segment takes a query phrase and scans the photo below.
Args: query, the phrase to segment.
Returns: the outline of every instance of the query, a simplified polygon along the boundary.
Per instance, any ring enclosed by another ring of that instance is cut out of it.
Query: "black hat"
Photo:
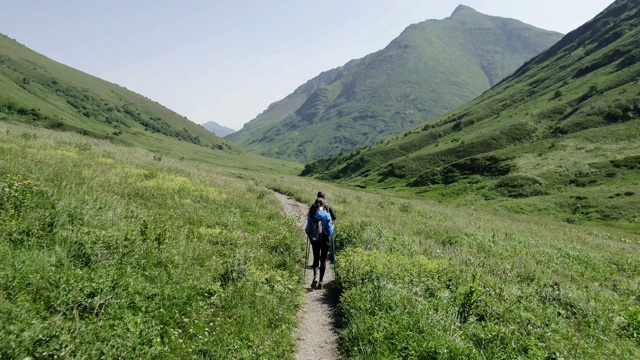
[[[319,191],[317,195],[318,198],[323,198],[324,200],[325,196],[325,193],[321,191]]]

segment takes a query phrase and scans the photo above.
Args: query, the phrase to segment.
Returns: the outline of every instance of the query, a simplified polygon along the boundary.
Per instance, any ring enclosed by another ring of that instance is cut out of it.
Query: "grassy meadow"
[[[453,207],[427,201],[355,191],[320,183],[302,183],[297,179],[288,182],[283,177],[269,186],[309,202],[317,187],[324,189],[337,212],[336,233],[338,258],[337,273],[341,294],[339,308],[342,348],[346,359],[600,359],[606,358],[635,359],[640,357],[640,238],[638,233],[605,228],[581,226],[527,216],[492,213],[471,207]]]
[[[443,205],[431,200],[372,193],[278,173],[275,164],[268,172],[241,157],[228,166],[174,159],[168,155],[160,160],[145,150],[123,147],[79,135],[0,123],[0,358],[186,358],[285,359],[294,357],[296,317],[304,297],[302,270],[304,251],[303,238],[293,219],[286,217],[270,189],[285,193],[309,204],[318,190],[324,190],[337,213],[336,230],[340,300],[338,312],[342,352],[347,359],[600,359],[604,358],[633,359],[640,358],[640,238],[638,231],[586,226],[464,206]]]
[[[0,359],[97,358],[215,358],[278,359],[291,357],[295,344],[292,334],[302,299],[301,235],[294,222],[284,216],[279,203],[267,190],[241,178],[242,171],[237,168],[225,169],[165,158],[161,160],[145,150],[115,146],[108,142],[73,134],[0,123]]]

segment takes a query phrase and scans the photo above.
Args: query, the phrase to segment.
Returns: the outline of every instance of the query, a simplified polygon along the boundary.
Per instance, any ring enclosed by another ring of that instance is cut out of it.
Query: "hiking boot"
[[[320,282],[318,283],[317,284],[316,289],[322,289],[323,287],[322,283]]]
[[[311,288],[314,289],[316,287],[317,283],[317,279],[314,278],[311,284]]]

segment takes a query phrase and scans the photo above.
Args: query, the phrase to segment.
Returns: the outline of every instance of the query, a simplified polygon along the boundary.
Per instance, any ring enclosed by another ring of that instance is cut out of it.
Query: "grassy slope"
[[[339,311],[342,347],[346,359],[395,359],[418,358],[469,359],[534,359],[551,358],[596,359],[607,358],[634,359],[640,356],[640,303],[637,296],[640,283],[640,237],[638,233],[591,226],[578,226],[531,216],[522,216],[493,211],[480,207],[461,207],[439,204],[432,201],[386,194],[375,194],[368,190],[355,190],[306,179],[279,178],[268,181],[268,185],[310,203],[316,190],[323,189],[337,213],[338,276],[341,293]]]
[[[326,73],[313,80],[320,84],[310,95],[298,90],[246,126],[242,130],[227,138],[251,150],[268,156],[305,161],[352,150],[402,132],[472,99],[510,73],[525,61],[553,44],[560,38],[560,34],[537,29],[515,20],[486,16],[462,5],[450,18],[439,21],[431,20],[410,26],[384,49],[334,70],[333,79],[326,79]],[[293,94],[296,100],[306,100],[296,108],[288,107],[289,111],[274,114],[280,105],[292,105]]]
[[[240,358],[289,359],[293,354],[295,317],[302,298],[302,240],[293,221],[285,218],[276,200],[264,188],[277,189],[310,204],[316,191],[324,189],[337,212],[338,275],[341,294],[340,316],[342,345],[346,358],[535,358],[554,357],[596,359],[615,354],[618,359],[634,359],[640,355],[637,289],[640,283],[639,236],[630,232],[565,224],[532,217],[521,217],[479,209],[462,209],[424,200],[378,195],[282,174],[269,174],[259,168],[246,169],[167,159],[158,164],[146,150],[118,146],[73,134],[0,123],[0,193],[0,358],[85,357]]]
[[[228,163],[243,168],[259,165],[266,171],[295,171],[300,165],[261,157],[245,152],[194,123],[159,104],[129,90],[55,62],[33,51],[2,35],[0,39],[0,121],[16,123],[24,123],[34,126],[81,133],[96,138],[109,140],[115,143],[146,148],[161,156],[189,159],[218,164]]]
[[[307,165],[305,175],[314,173],[326,178],[340,179],[346,183],[377,188],[394,188],[404,192],[418,193],[443,201],[504,207],[515,211],[547,213],[571,221],[585,220],[636,223],[640,215],[638,174],[640,103],[640,67],[636,45],[640,39],[640,30],[638,26],[638,8],[628,5],[636,2],[619,2],[591,22],[573,32],[549,51],[529,62],[515,74],[475,100],[447,114],[392,140],[339,157],[326,159]]]
[[[265,174],[257,166],[248,171],[193,162],[166,159],[158,163],[148,151],[138,148],[124,147],[70,133],[0,123],[0,242],[0,358],[209,358],[280,359],[290,357],[295,345],[292,333],[302,298],[299,282],[303,279],[300,263],[303,252],[298,226],[283,216],[278,202],[263,187],[257,187],[249,174]]]
[[[339,69],[333,69],[322,73],[315,78],[298,87],[294,92],[283,99],[272,104],[262,113],[252,120],[246,123],[241,130],[227,136],[226,139],[242,144],[243,148],[253,150],[258,149],[254,142],[259,142],[263,132],[283,119],[291,115],[316,91],[321,87],[333,82],[339,73]]]
[[[224,141],[209,132],[205,129],[155,102],[121,87],[60,64],[30,50],[5,36],[0,36],[0,75],[2,90],[2,105],[12,101],[19,107],[30,109],[37,108],[42,115],[48,117],[49,121],[26,117],[28,122],[38,120],[46,127],[62,126],[53,122],[58,121],[75,128],[84,129],[97,136],[113,135],[114,130],[122,130],[122,143],[149,145],[158,141],[159,137],[141,132],[145,126],[124,112],[123,107],[128,106],[133,116],[137,115],[148,124],[148,131],[155,125],[161,130],[181,131],[194,137],[199,137],[202,144],[206,146],[217,145],[227,146]],[[195,142],[185,136],[183,140]],[[155,124],[153,118],[161,118]]]

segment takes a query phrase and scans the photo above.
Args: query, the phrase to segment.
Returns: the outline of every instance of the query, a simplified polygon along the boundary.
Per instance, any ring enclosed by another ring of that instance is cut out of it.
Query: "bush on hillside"
[[[425,171],[417,177],[414,181],[410,183],[410,186],[423,186],[441,184],[451,184],[463,179],[475,176],[494,177],[508,175],[516,166],[509,162],[509,158],[505,158],[492,155],[487,156],[471,157],[440,168],[432,168]]]
[[[530,176],[520,175],[509,175],[511,176],[506,176],[499,180],[493,187],[495,191],[504,196],[514,198],[520,198],[543,195],[545,194],[542,188],[542,182],[538,179]]]
[[[426,186],[431,185],[441,184],[443,180],[442,175],[439,169],[435,169],[431,168],[433,169],[429,169],[418,176],[416,179],[409,183],[409,186],[416,187]]]
[[[640,169],[640,156],[630,156],[621,159],[617,159],[611,160],[611,164],[615,167],[617,168],[621,168],[631,170],[636,170]]]

